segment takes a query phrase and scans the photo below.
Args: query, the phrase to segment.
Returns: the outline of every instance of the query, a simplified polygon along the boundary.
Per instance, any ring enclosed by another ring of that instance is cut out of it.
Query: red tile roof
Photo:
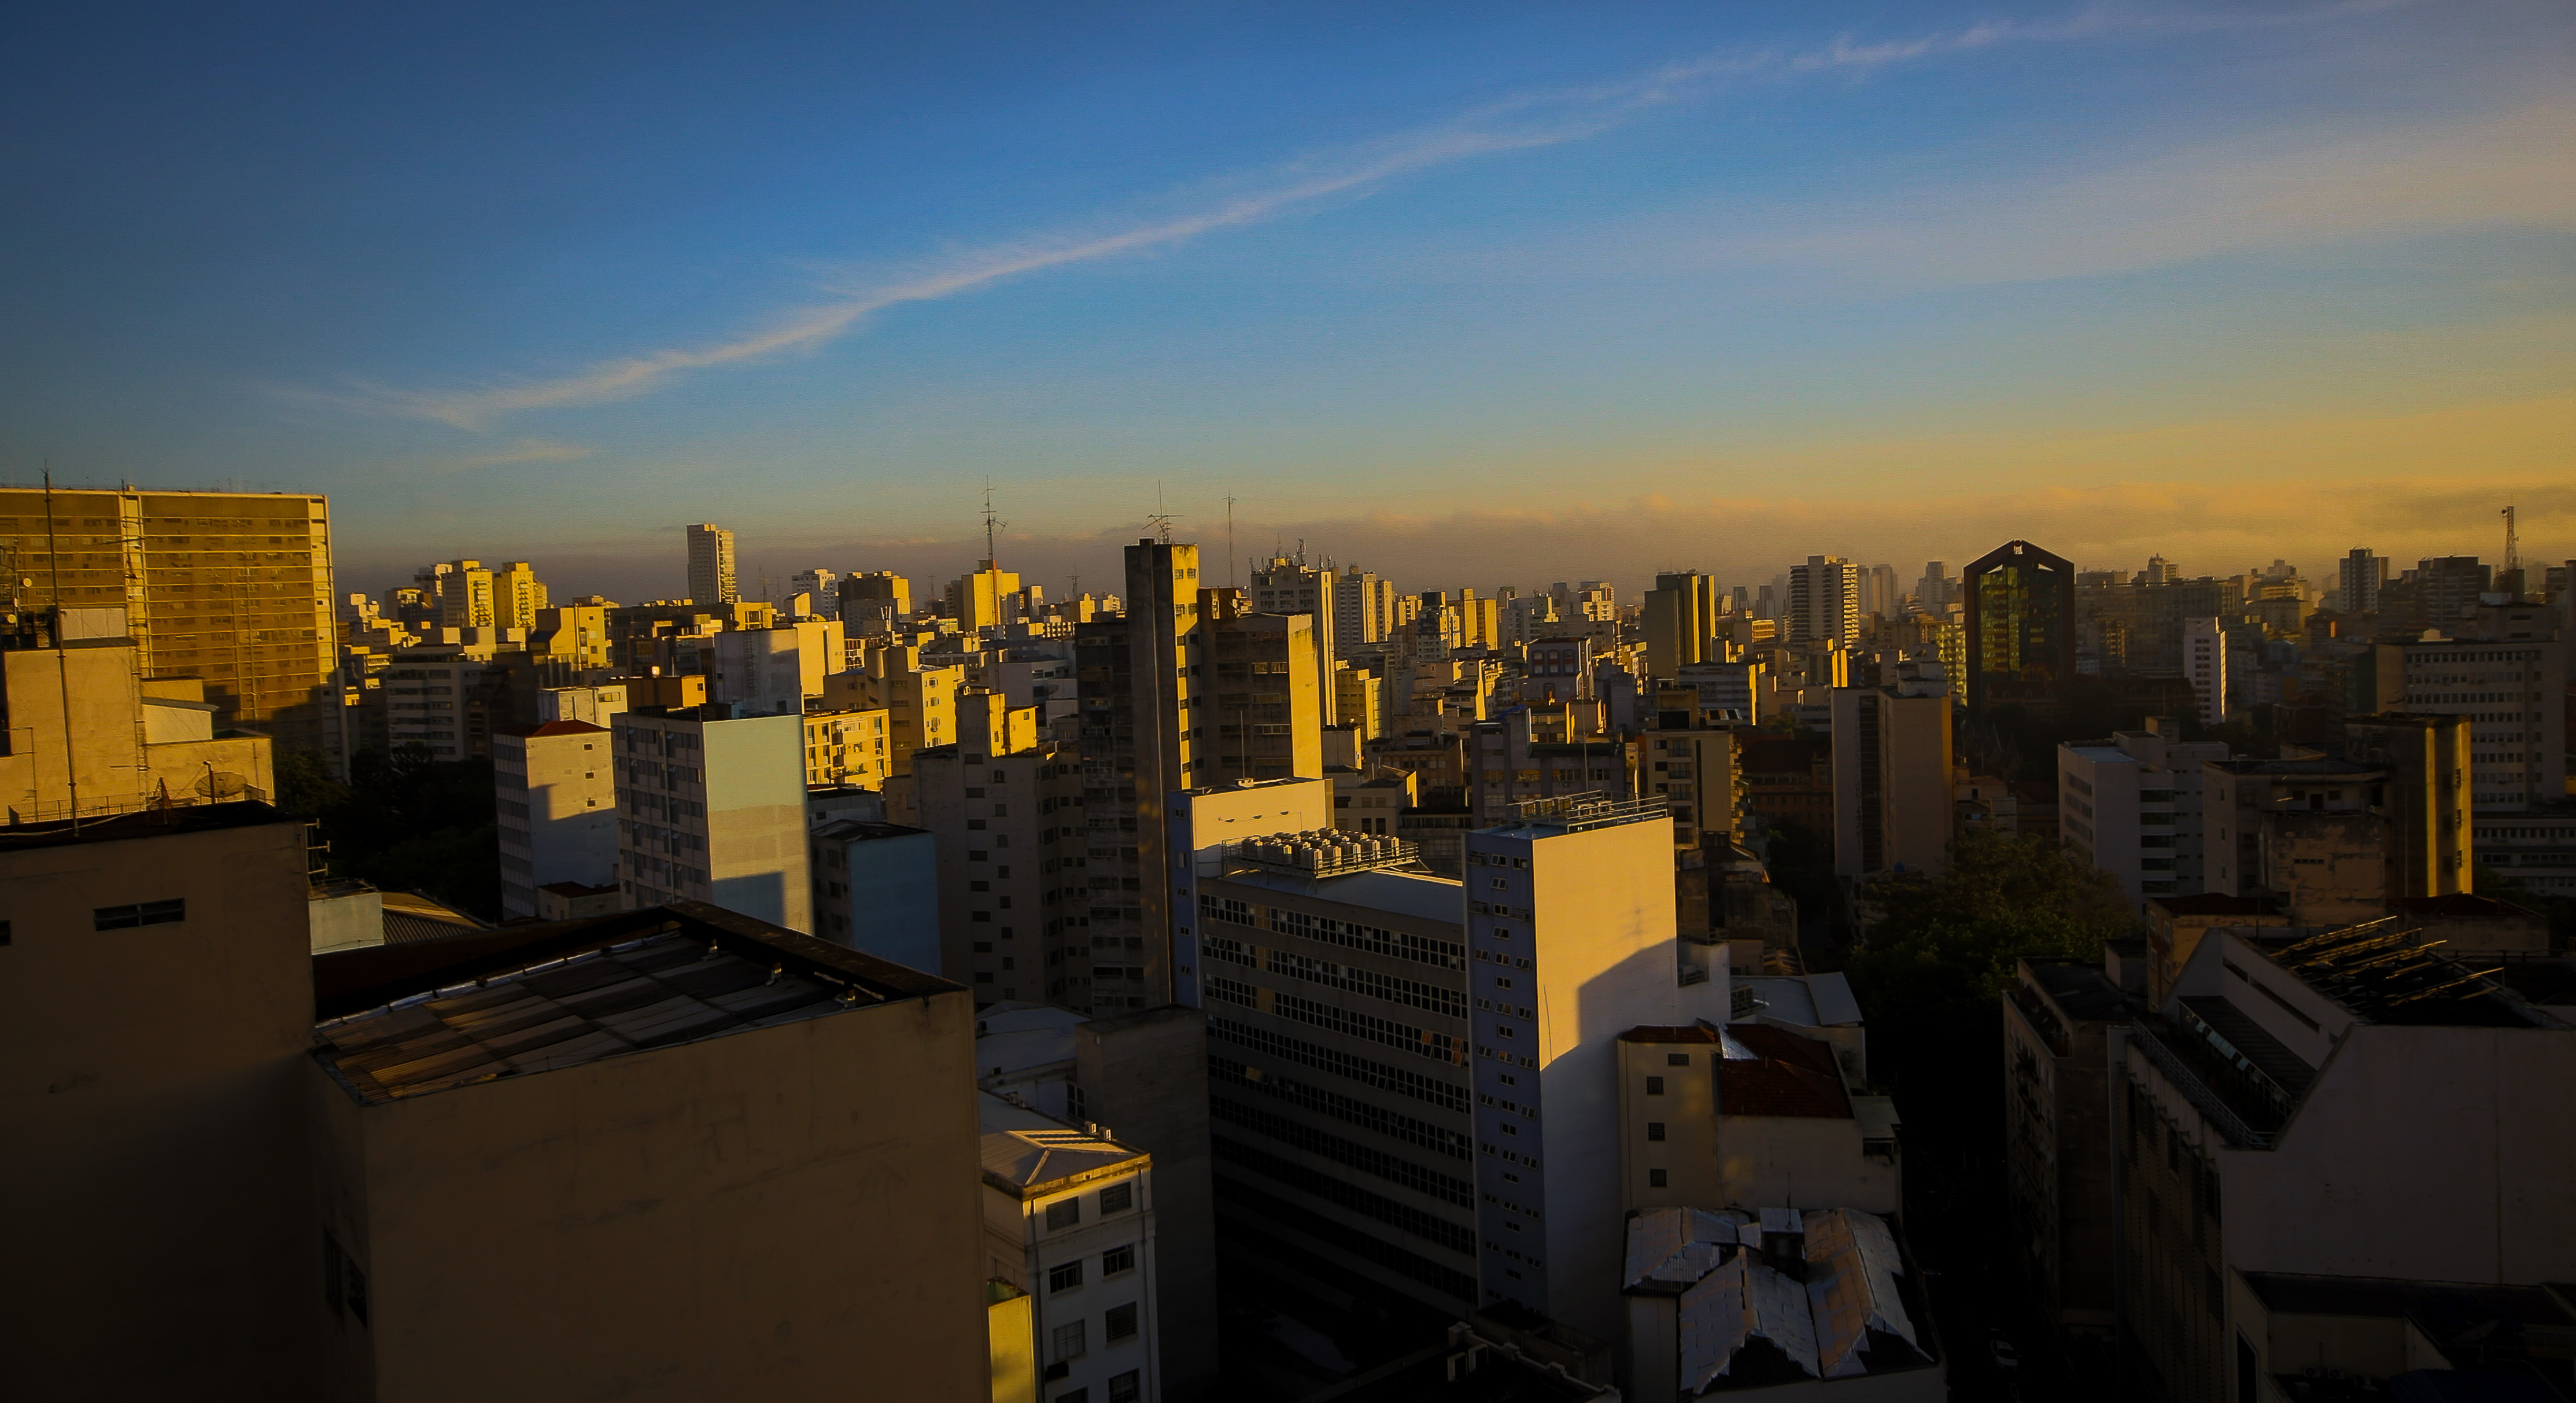
[[[1732,1039],[1756,1055],[1752,1058],[1725,1058],[1720,1061],[1719,1111],[1722,1115],[1851,1119],[1853,1111],[1829,1046],[1765,1024],[1734,1023],[1725,1030]]]
[[[605,733],[608,729],[589,723],[572,720],[559,720],[528,726],[518,726],[498,729],[495,734],[516,737],[553,736],[598,733]]]
[[[1635,1043],[1714,1043],[1718,1041],[1716,1030],[1702,1026],[1642,1025],[1621,1033],[1619,1041]]]

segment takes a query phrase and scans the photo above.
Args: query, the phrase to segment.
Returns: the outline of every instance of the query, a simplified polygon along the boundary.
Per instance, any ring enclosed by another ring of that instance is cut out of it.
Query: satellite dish
[[[193,788],[196,795],[211,801],[238,799],[244,796],[249,789],[246,779],[238,774],[227,772],[210,772],[197,780]]]

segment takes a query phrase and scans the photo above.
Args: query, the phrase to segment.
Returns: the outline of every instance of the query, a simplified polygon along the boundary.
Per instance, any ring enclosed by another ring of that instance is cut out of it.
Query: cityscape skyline
[[[1872,8],[1514,15],[1471,31],[1430,10],[1323,37],[1288,15],[1169,16],[1070,35],[1024,15],[989,30],[904,17],[863,54],[844,25],[797,11],[727,34],[676,109],[649,78],[703,36],[682,22],[591,45],[581,19],[489,20],[521,48],[402,47],[364,22],[204,33],[174,18],[166,46],[113,51],[77,16],[48,20],[62,62],[5,99],[59,136],[52,159],[11,158],[51,215],[6,234],[11,255],[52,274],[4,294],[25,334],[0,353],[0,478],[78,483],[239,481],[332,495],[356,571],[454,550],[644,562],[678,523],[722,514],[762,559],[974,535],[959,485],[987,480],[1067,550],[1016,541],[1041,578],[1127,536],[1157,490],[1209,540],[1224,496],[1244,498],[1241,526],[1362,559],[1388,541],[1448,539],[1429,574],[1488,579],[1551,536],[1627,557],[1616,518],[1674,510],[1767,537],[1801,525],[1802,548],[1896,560],[1891,538],[2047,539],[2088,564],[2135,540],[2195,563],[2254,535],[2308,555],[2371,539],[2396,556],[2476,549],[2510,493],[2534,550],[2567,554],[2568,299],[2559,269],[2576,199],[2556,152],[2576,136],[2562,59],[2576,30],[2549,6],[2366,4],[2267,9],[2027,5],[1974,13]],[[200,85],[205,64],[270,41],[285,58],[258,104]],[[402,134],[368,156],[278,130],[323,112],[355,135]],[[193,168],[162,153],[183,95]],[[549,62],[596,110],[525,80]],[[2473,508],[2442,509],[2464,474],[2485,488]],[[2280,508],[2327,495],[2345,523]],[[79,171],[121,172],[111,196]]]

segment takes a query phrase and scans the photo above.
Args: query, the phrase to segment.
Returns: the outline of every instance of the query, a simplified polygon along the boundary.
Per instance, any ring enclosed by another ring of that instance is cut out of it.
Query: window
[[[1665,1078],[1661,1076],[1647,1076],[1646,1081],[1646,1094],[1650,1096],[1661,1096],[1665,1094]]]
[[[1650,1187],[1660,1188],[1667,1187],[1667,1170],[1658,1168],[1649,1170],[1649,1183]]]
[[[1133,1182],[1121,1182],[1102,1188],[1099,1197],[1099,1210],[1104,1217],[1110,1214],[1126,1211],[1132,1208],[1134,1187]]]
[[[1048,1275],[1048,1286],[1051,1293],[1077,1289],[1083,1284],[1084,1274],[1082,1261],[1078,1259],[1051,1268]]]
[[[184,922],[185,918],[185,899],[179,899],[118,906],[94,908],[94,929],[101,931],[129,928],[155,924]]]
[[[1131,1370],[1112,1377],[1108,1384],[1108,1403],[1137,1403],[1141,1396],[1140,1371]]]
[[[1131,1303],[1111,1308],[1104,1315],[1105,1341],[1112,1344],[1134,1337],[1138,1332],[1138,1305]]]
[[[1136,1265],[1136,1250],[1133,1244],[1108,1249],[1102,1255],[1102,1274],[1104,1278],[1118,1275],[1134,1269]]]
[[[1666,1140],[1666,1124],[1661,1122],[1648,1122],[1647,1127],[1647,1139],[1651,1142],[1661,1142]]]
[[[1667,1058],[1667,1066],[1686,1067],[1690,1065],[1690,1054],[1684,1053],[1668,1053]]]
[[[1050,1231],[1073,1227],[1080,1222],[1080,1200],[1076,1198],[1068,1198],[1049,1204],[1046,1208],[1046,1224]]]
[[[1087,1352],[1085,1322],[1077,1320],[1071,1323],[1056,1327],[1052,1333],[1052,1353],[1055,1361],[1065,1361],[1081,1357]],[[1059,1400],[1068,1397],[1072,1395],[1059,1395]]]

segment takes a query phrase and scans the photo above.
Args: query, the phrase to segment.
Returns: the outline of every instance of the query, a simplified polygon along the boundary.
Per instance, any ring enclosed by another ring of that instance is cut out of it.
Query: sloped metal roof
[[[1806,1212],[1807,1295],[1815,1330],[1819,1365],[1825,1378],[1854,1377],[1874,1372],[1860,1355],[1872,1346],[1871,1335],[1894,1336],[1921,1353],[1915,1330],[1898,1293],[1896,1278],[1903,1272],[1902,1259],[1890,1229],[1876,1216],[1847,1209],[1826,1209]]]

